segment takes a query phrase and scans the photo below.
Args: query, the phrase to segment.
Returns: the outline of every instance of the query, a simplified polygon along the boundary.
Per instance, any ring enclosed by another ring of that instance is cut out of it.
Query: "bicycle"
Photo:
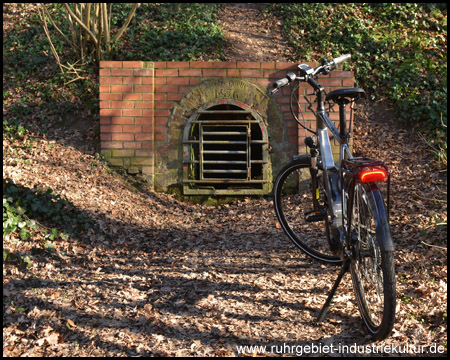
[[[298,66],[299,75],[288,73],[285,78],[276,81],[273,85],[272,94],[289,84],[293,85],[290,100],[292,114],[299,124],[314,135],[304,140],[310,154],[297,155],[280,172],[275,181],[273,191],[275,213],[283,230],[299,249],[309,256],[319,261],[342,266],[339,274],[317,318],[317,322],[323,321],[339,284],[346,272],[350,271],[358,307],[368,331],[375,340],[385,339],[391,333],[395,319],[396,293],[393,251],[394,247],[389,226],[390,192],[390,172],[382,161],[361,157],[353,157],[349,147],[351,123],[347,131],[346,106],[366,95],[362,88],[349,88],[334,90],[325,95],[325,90],[316,80],[319,75],[329,74],[340,63],[352,57],[348,54],[329,61],[324,58],[316,69],[304,63]],[[316,118],[316,130],[308,128],[299,119],[296,112],[297,108],[302,112],[297,92],[301,82],[305,82],[314,89],[317,103]],[[325,112],[325,102],[337,104],[339,108],[339,131]],[[339,143],[339,161],[334,163],[329,132]],[[387,207],[377,184],[383,181],[387,182]]]

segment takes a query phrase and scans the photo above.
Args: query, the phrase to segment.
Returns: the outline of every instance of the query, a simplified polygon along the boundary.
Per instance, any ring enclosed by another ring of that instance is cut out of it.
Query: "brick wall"
[[[206,78],[238,78],[253,82],[269,89],[273,81],[285,76],[287,72],[296,70],[296,63],[261,62],[155,62],[133,61],[100,61],[100,129],[101,151],[112,165],[123,166],[131,173],[142,172],[152,184],[155,173],[155,151],[167,140],[168,122],[175,105],[194,87]],[[300,152],[304,151],[303,139],[307,132],[297,125],[290,112],[289,101],[290,90],[288,86],[274,96],[286,124],[286,135],[290,143],[298,145]],[[335,71],[326,77],[321,79],[320,84],[326,87],[327,91],[342,87],[352,87],[354,83],[353,73],[348,71]],[[315,120],[313,113],[308,108],[306,100],[302,99],[304,117],[310,127],[314,128]],[[300,87],[300,95],[312,94],[312,89],[303,83]],[[338,120],[338,111],[329,115],[332,120]]]

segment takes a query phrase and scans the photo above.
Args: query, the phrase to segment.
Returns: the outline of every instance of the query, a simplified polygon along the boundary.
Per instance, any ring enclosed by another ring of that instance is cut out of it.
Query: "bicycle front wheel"
[[[356,184],[354,192],[350,237],[350,243],[352,255],[352,260],[350,269],[359,310],[370,333],[375,340],[381,340],[390,335],[395,320],[396,290],[393,249],[390,237],[390,231],[383,200],[376,184]]]
[[[322,182],[321,172],[317,175],[316,188],[314,188],[310,167],[303,163],[299,163],[294,161],[284,167],[276,178],[273,191],[275,212],[279,222],[284,231],[297,247],[306,254],[317,260],[340,265],[341,261],[339,257],[332,255],[329,244],[329,237],[328,214],[326,197]],[[313,202],[313,196],[317,198],[318,208],[314,209]]]

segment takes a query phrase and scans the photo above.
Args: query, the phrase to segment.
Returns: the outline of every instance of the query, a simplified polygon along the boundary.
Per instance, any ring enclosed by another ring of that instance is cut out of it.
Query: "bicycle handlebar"
[[[332,61],[335,65],[339,65],[338,64],[351,58],[351,54],[346,54],[344,55],[343,55],[332,60]]]
[[[303,64],[303,69],[307,68],[311,71],[305,72],[304,76],[297,76],[293,73],[287,73],[286,77],[278,80],[273,83],[273,89],[270,94],[273,94],[283,87],[287,86],[291,82],[295,80],[308,81],[309,78],[322,73],[327,74],[336,68],[338,64],[351,58],[351,54],[345,54],[333,59],[334,60],[328,61],[324,60],[322,64],[314,69],[310,68],[308,65],[304,65]],[[302,67],[300,64],[299,67]]]

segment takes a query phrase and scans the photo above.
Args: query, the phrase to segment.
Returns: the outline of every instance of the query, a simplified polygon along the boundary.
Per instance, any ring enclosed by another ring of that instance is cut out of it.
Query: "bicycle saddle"
[[[365,97],[365,92],[363,89],[359,88],[346,88],[344,89],[339,89],[332,91],[326,95],[326,101],[332,100],[333,101],[338,103],[340,101],[347,98],[353,99],[357,99],[363,97]]]

